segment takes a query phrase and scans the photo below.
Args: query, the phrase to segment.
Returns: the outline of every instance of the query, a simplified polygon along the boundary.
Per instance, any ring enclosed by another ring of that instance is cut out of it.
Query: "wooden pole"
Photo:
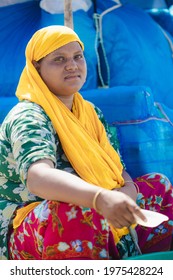
[[[74,29],[73,22],[73,17],[72,4],[72,0],[64,0],[64,25],[71,28],[72,29]]]

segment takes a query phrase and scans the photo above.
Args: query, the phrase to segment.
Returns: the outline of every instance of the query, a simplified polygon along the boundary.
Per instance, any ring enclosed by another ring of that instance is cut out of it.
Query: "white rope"
[[[172,59],[173,57],[173,43],[167,32],[159,25],[159,26],[162,31],[170,46],[172,53]]]
[[[96,36],[95,49],[97,57],[98,63],[98,73],[102,87],[109,87],[110,83],[110,68],[107,57],[105,48],[104,47],[103,37],[102,26],[103,22],[102,24],[103,17],[108,13],[111,12],[116,9],[122,6],[122,4],[118,4],[118,5],[112,7],[106,10],[99,15],[100,14],[95,13],[94,16],[96,28]],[[103,54],[106,67],[107,74],[108,84],[105,84],[105,82],[103,78],[101,69],[100,58],[97,48],[97,45],[98,41],[101,46]]]
[[[121,7],[123,5],[121,4],[114,6],[106,10],[100,14],[100,25],[99,23],[100,36],[103,43],[103,39],[102,26],[102,21],[104,16],[110,12],[111,12],[116,9]]]
[[[156,102],[157,103],[155,103],[160,110],[160,111],[168,122],[172,125],[170,126],[173,126],[173,124],[166,113],[165,112],[162,107],[161,104]]]
[[[100,15],[96,13],[95,12],[94,17],[96,29],[95,47],[95,50],[97,58],[98,68],[98,74],[101,84],[101,86],[105,88],[106,86],[103,79],[101,71],[100,58],[98,51],[98,43],[100,42],[99,29],[99,19]]]

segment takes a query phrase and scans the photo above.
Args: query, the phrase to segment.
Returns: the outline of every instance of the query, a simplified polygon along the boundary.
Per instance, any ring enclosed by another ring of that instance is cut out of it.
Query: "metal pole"
[[[72,0],[64,0],[64,25],[71,28],[72,29],[74,29],[73,22],[73,17],[72,4]]]

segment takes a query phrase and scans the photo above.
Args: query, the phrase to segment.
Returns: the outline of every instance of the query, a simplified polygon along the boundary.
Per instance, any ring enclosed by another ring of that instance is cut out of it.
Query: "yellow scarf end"
[[[13,229],[15,229],[20,226],[23,221],[28,214],[30,212],[38,205],[42,202],[34,202],[24,207],[18,209],[15,217],[13,221]]]

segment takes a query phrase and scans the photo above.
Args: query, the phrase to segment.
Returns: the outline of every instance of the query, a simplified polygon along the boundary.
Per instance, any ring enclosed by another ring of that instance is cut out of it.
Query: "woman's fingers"
[[[147,220],[147,219],[143,213],[142,212],[140,207],[136,205],[136,206],[131,208],[131,206],[129,206],[129,210],[132,212],[135,219],[136,220],[138,216],[141,220],[142,220],[146,222]]]
[[[135,223],[136,222],[134,214],[128,209],[128,207],[124,208],[126,209],[120,209],[122,210],[118,209],[120,210],[119,213],[115,213],[115,211],[112,215],[110,220],[109,218],[110,223],[115,227],[120,228],[124,227],[128,227]]]
[[[137,223],[138,219],[138,217],[144,221],[147,221],[146,217],[145,217],[140,208],[136,205],[127,204],[126,206],[126,208],[124,204],[122,209],[119,209],[119,213],[116,213],[114,212],[110,220],[109,220],[112,225],[117,228],[128,227],[129,227],[133,224]]]

